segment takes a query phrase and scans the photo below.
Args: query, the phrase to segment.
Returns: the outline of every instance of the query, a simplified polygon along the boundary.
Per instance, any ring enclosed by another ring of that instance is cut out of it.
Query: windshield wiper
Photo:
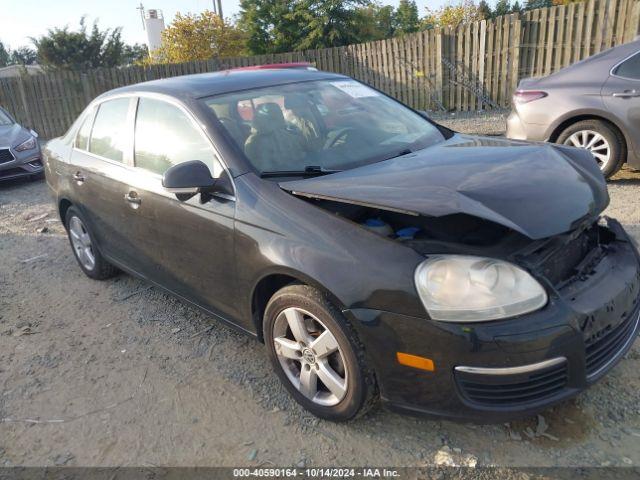
[[[390,156],[383,159],[382,161],[390,160],[391,159],[406,155],[414,152],[411,149],[407,148],[404,149]]]
[[[302,176],[312,176],[323,175],[341,172],[341,170],[326,169],[320,166],[307,166],[302,170],[278,171],[265,171],[260,174],[261,178],[274,177]]]

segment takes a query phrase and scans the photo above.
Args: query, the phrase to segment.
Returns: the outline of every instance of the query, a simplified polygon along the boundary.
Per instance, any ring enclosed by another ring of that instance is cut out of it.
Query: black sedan
[[[0,107],[0,181],[9,180],[26,177],[31,178],[38,178],[43,173],[43,168],[40,145],[37,139],[38,135],[32,130],[25,128],[16,122],[15,120],[7,111]]]
[[[569,147],[463,135],[452,132],[376,90],[345,76],[299,69],[263,69],[193,75],[133,85],[108,92],[93,101],[64,136],[49,143],[45,151],[46,176],[81,270],[93,279],[107,279],[122,270],[142,278],[263,342],[275,371],[295,399],[314,414],[331,420],[347,420],[365,412],[379,400],[398,411],[495,422],[528,414],[577,394],[604,375],[629,349],[638,332],[640,279],[639,253],[616,220],[600,217],[609,200],[604,178],[589,152]]]

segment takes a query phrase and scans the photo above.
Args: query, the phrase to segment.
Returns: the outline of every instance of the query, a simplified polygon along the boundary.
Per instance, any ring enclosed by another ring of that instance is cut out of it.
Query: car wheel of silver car
[[[586,120],[574,124],[570,126],[561,133],[558,138],[558,142],[566,145],[589,150],[593,155],[604,175],[608,178],[615,174],[620,168],[624,162],[625,154],[624,145],[624,141],[616,130],[606,123],[598,120]]]
[[[72,249],[78,263],[85,274],[91,278],[100,280],[109,278],[118,273],[118,269],[105,260],[97,248],[94,237],[88,228],[87,224],[78,210],[74,207],[70,207],[66,213],[65,220],[65,224]]]
[[[376,402],[376,390],[374,377],[364,358],[364,352],[351,326],[339,310],[319,291],[309,286],[295,284],[283,288],[274,295],[266,307],[263,326],[264,338],[272,365],[288,390],[300,404],[316,416],[335,421],[345,421],[364,413]]]

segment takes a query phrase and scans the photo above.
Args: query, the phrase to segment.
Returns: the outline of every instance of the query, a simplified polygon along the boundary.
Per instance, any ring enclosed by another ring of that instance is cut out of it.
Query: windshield
[[[13,123],[12,119],[1,109],[0,110],[0,125],[4,125],[2,126],[8,125],[12,125]]]
[[[288,174],[333,172],[384,160],[427,147],[443,140],[443,136],[435,126],[416,113],[365,85],[350,79],[298,83],[268,87],[216,96],[204,100],[256,169],[262,174],[282,172]]]

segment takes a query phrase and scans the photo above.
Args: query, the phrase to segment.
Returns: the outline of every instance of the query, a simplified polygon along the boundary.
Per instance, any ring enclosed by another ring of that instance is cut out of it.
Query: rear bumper
[[[586,389],[609,371],[631,346],[638,333],[640,318],[640,268],[636,251],[621,227],[616,233],[619,239],[589,277],[580,279],[559,291],[551,292],[549,304],[542,310],[509,320],[466,325],[437,322],[424,318],[409,317],[392,313],[360,309],[347,311],[360,335],[376,372],[383,401],[392,410],[413,414],[432,415],[454,419],[484,422],[499,422],[530,415],[573,396]],[[395,354],[399,351],[430,358],[434,361],[435,371],[424,371],[397,364]]]
[[[548,130],[548,126],[528,123],[524,122],[518,114],[516,110],[512,110],[507,119],[506,137],[511,139],[533,141],[547,141],[549,136]]]

